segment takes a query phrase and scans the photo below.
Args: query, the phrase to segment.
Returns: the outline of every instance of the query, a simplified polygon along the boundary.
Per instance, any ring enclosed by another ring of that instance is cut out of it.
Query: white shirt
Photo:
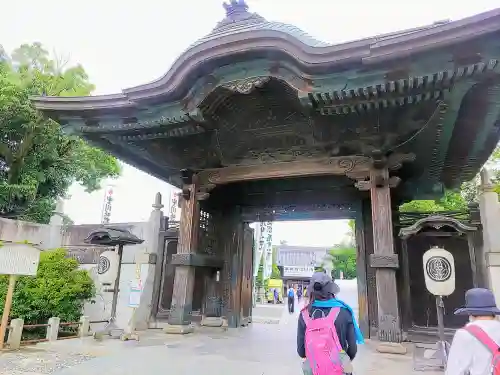
[[[446,372],[445,375],[491,375],[491,367],[492,355],[486,347],[468,332],[462,329],[456,331],[451,347],[448,359]],[[483,329],[497,344],[500,344],[500,321],[496,320],[477,320],[467,325],[476,325]]]

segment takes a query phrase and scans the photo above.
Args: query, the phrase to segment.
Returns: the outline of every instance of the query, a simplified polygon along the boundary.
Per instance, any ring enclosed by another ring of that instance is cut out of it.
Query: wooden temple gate
[[[182,215],[177,231],[165,226],[157,271],[154,316],[180,332],[189,332],[191,321],[208,316],[219,316],[232,328],[250,321],[252,237],[248,222],[282,220],[299,212],[308,212],[310,218],[355,218],[358,249],[358,273],[361,326],[366,336],[376,334],[381,341],[401,342],[412,323],[401,312],[408,310],[400,285],[409,275],[407,269],[402,272],[403,248],[398,235],[399,221],[392,213],[401,203],[414,199],[434,199],[475,176],[500,139],[500,10],[495,10],[455,22],[446,22],[337,45],[319,41],[293,26],[272,22],[249,10],[244,0],[231,0],[225,5],[226,15],[207,36],[190,45],[164,76],[153,82],[110,95],[74,98],[38,97],[32,99],[37,108],[72,131],[124,161],[182,189]]]

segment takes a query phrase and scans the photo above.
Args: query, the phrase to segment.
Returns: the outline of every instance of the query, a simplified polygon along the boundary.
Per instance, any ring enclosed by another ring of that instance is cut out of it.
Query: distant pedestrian
[[[274,288],[274,302],[275,304],[279,303],[279,293],[277,288]]]
[[[295,297],[294,287],[290,287],[288,291],[288,302],[287,300],[288,305],[288,309],[289,313],[294,313]]]
[[[465,295],[465,306],[455,311],[455,315],[468,315],[470,322],[462,329],[457,330],[454,336],[447,362],[446,375],[500,375],[500,322],[496,318],[500,313],[493,294],[491,290],[482,288],[475,288],[467,291]]]

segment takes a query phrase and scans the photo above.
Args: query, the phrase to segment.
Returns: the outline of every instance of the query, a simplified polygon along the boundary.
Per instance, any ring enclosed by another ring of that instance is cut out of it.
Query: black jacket
[[[357,344],[353,320],[351,314],[348,310],[341,308],[335,322],[335,327],[341,345],[343,349],[352,361],[355,357],[357,352]],[[305,347],[305,334],[306,326],[301,313],[298,320],[297,339],[297,353],[302,358],[306,358]],[[330,312],[331,308],[327,307],[322,308],[318,307],[314,307],[314,310],[323,310],[325,317]],[[314,318],[319,317],[319,312],[317,312]],[[310,307],[309,312],[309,316],[311,316],[312,311]]]

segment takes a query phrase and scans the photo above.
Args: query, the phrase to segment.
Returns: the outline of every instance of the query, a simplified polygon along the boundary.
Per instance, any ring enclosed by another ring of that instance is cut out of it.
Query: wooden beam
[[[255,165],[233,166],[222,168],[204,170],[199,173],[200,185],[211,184],[219,185],[238,182],[255,180],[324,175],[368,175],[370,168],[370,158],[361,156],[348,156],[346,157],[335,157],[313,158],[303,161],[283,162]]]

